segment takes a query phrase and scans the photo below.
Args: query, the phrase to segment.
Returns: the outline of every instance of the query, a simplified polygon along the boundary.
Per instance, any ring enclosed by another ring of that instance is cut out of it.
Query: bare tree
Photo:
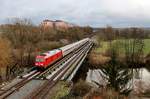
[[[2,77],[4,80],[6,77],[6,70],[8,66],[12,61],[11,56],[11,46],[10,42],[6,39],[0,37],[0,79]]]
[[[126,63],[129,67],[141,67],[141,64],[143,60],[143,56],[144,40],[142,38],[141,33],[142,33],[139,29],[135,28],[130,28],[132,29],[128,29],[126,32],[126,34],[124,42],[125,55]]]

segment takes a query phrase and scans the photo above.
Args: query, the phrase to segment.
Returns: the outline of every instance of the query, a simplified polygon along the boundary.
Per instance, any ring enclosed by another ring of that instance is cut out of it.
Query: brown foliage
[[[0,84],[2,80],[5,79],[6,71],[7,66],[12,62],[11,55],[11,49],[10,42],[6,39],[0,37]]]
[[[102,54],[98,53],[91,52],[91,54],[89,56],[89,63],[94,65],[95,66],[102,65],[106,63],[110,60],[110,57],[108,57]]]
[[[112,40],[113,38],[113,28],[111,26],[107,26],[105,30],[105,34],[107,38],[107,40]]]
[[[120,95],[118,93],[111,89],[99,88],[98,89],[94,89],[90,91],[87,95],[85,95],[83,99],[127,99],[127,97]]]
[[[10,42],[6,39],[0,37],[0,68],[3,67],[5,67],[10,63],[11,59],[11,49]]]

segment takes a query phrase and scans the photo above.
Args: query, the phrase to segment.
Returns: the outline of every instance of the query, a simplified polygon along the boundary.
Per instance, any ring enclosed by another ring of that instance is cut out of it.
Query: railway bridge
[[[0,99],[44,99],[47,94],[60,80],[71,81],[78,70],[82,64],[87,55],[91,48],[92,48],[93,44],[92,40],[88,38],[82,40],[66,46],[61,48],[62,50],[63,57],[51,64],[46,69],[42,71],[38,69],[37,70],[37,66],[29,70],[26,74],[22,74],[16,78],[10,83],[0,89]]]

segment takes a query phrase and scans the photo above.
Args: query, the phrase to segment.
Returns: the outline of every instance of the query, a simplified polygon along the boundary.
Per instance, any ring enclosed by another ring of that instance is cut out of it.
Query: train
[[[65,46],[60,48],[45,52],[46,53],[42,53],[36,56],[35,62],[35,66],[39,68],[46,68],[50,66],[52,64],[58,60],[59,60],[70,53],[76,49],[77,49],[84,44],[90,40],[89,38],[86,38],[84,39],[71,44]]]

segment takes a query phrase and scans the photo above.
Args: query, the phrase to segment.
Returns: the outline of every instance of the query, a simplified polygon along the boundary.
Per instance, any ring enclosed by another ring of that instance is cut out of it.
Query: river
[[[133,69],[133,77],[131,81],[129,83],[133,82],[132,83],[132,87],[133,91],[131,91],[135,94],[146,93],[146,91],[150,92],[150,71],[147,71],[149,70],[145,68],[142,68],[138,69]],[[86,82],[88,82],[92,84],[94,86],[98,87],[99,85],[104,86],[107,84],[107,80],[103,77],[103,71],[102,73],[101,69],[97,69],[93,70],[89,69],[87,73]],[[99,83],[98,85],[95,83]]]

